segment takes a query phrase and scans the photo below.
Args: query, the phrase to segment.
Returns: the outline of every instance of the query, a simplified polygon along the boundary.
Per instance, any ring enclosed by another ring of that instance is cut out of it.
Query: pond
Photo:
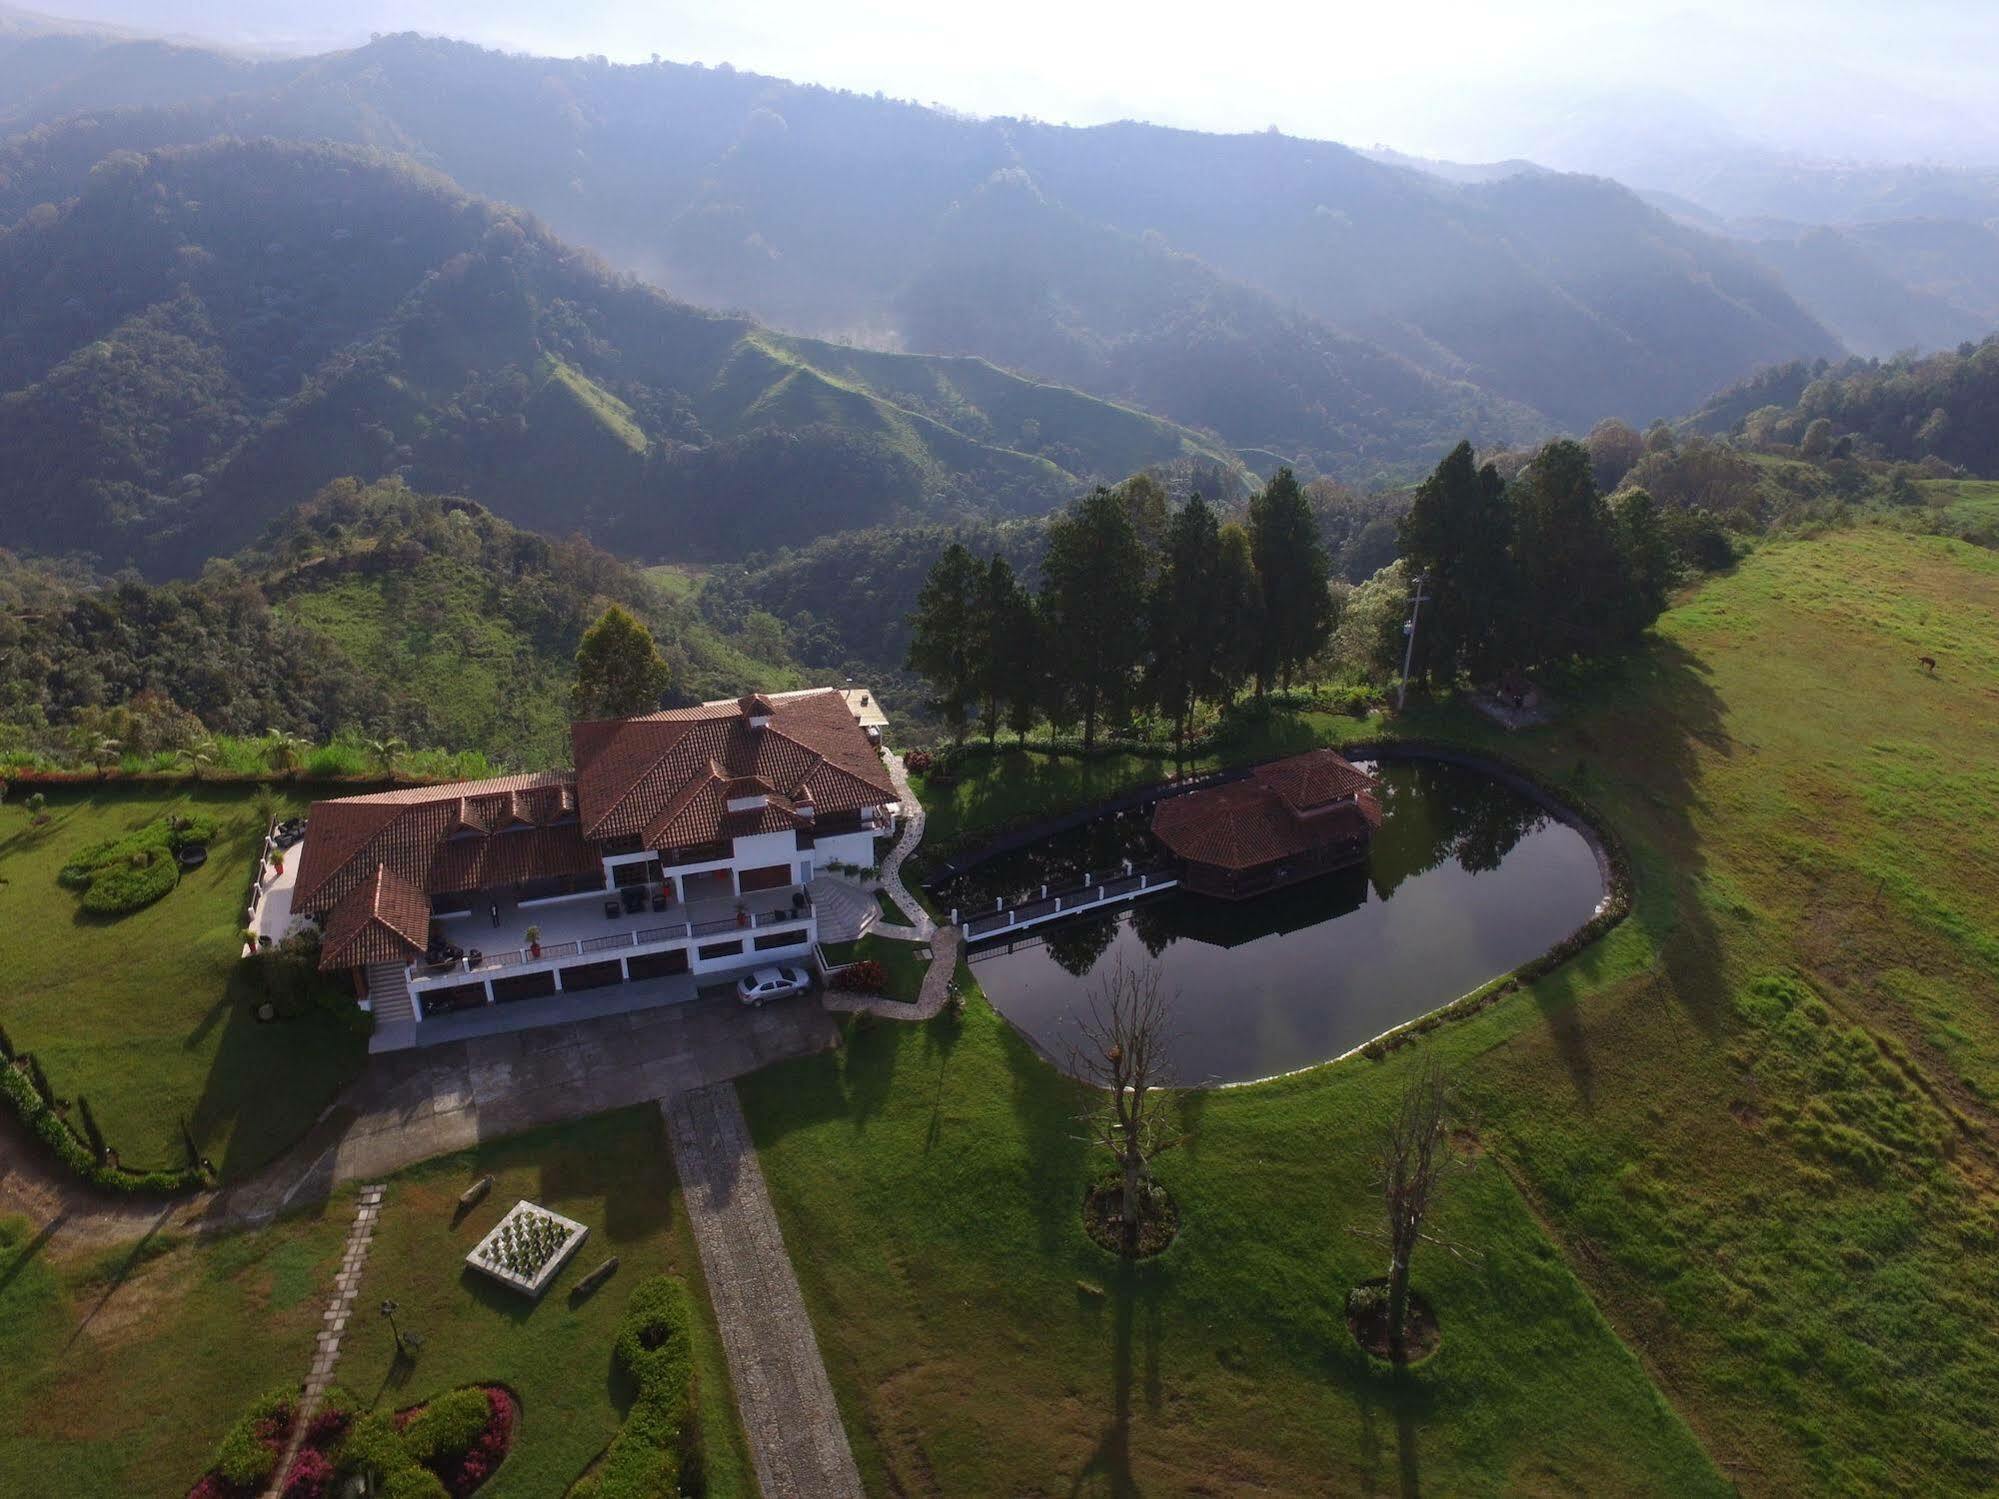
[[[975,974],[991,1002],[1058,1063],[1065,1062],[1095,983],[1116,963],[1158,962],[1173,1005],[1172,1071],[1180,1085],[1246,1081],[1327,1061],[1464,994],[1553,946],[1591,918],[1607,890],[1589,841],[1524,796],[1472,769],[1424,761],[1367,765],[1381,779],[1383,820],[1366,863],[1254,899],[1234,903],[1172,890],[1113,913],[1052,924],[1013,940],[978,944],[970,952]],[[1142,811],[1105,818],[980,865],[938,891],[943,904],[971,907],[1027,894],[1041,883],[1065,884],[1129,858],[1140,867],[1162,863]]]

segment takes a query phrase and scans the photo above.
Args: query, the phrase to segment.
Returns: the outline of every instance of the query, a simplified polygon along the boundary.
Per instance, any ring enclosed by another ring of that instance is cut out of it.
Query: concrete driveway
[[[776,1061],[829,1049],[837,1044],[837,1026],[816,995],[806,993],[749,1010],[731,998],[711,997],[541,1028],[481,1036],[371,1058],[367,1069],[296,1149],[253,1185],[261,1208],[271,1211],[324,1194],[342,1181],[386,1176],[402,1166],[524,1129],[654,1100],[746,1074]],[[250,1183],[230,1194],[236,1211],[258,1211],[240,1200]]]

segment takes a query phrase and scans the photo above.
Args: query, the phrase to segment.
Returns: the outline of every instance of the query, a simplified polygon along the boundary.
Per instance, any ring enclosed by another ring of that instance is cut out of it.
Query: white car
[[[736,987],[739,998],[744,1005],[758,1006],[783,995],[808,989],[810,981],[807,974],[801,969],[789,966],[758,968],[742,978]]]

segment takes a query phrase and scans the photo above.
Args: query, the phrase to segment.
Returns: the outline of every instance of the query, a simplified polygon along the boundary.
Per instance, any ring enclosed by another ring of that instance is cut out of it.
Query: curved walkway
[[[881,865],[882,886],[913,928],[913,936],[903,937],[901,928],[879,924],[875,929],[879,935],[906,940],[921,940],[933,935],[935,923],[924,908],[909,892],[901,877],[902,864],[921,842],[926,820],[924,809],[911,788],[902,757],[894,751],[884,750],[884,760],[904,811],[904,829],[895,846]]]
[[[930,938],[933,956],[925,975],[918,1000],[913,1003],[876,996],[828,991],[821,1001],[826,1011],[843,1014],[863,1013],[887,1019],[907,1021],[923,1021],[936,1017],[946,1003],[962,946],[962,937],[957,927],[936,927]]]

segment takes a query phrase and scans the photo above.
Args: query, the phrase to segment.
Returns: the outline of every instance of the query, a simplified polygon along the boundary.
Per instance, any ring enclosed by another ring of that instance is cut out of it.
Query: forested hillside
[[[1750,446],[1793,447],[1808,459],[1839,455],[1915,463],[1924,461],[1961,468],[1974,477],[1999,478],[1999,334],[1978,343],[1922,357],[1851,361],[1835,366],[1786,366],[1722,392],[1686,422],[1691,429],[1716,435],[1737,434]]]
[[[210,566],[199,579],[152,586],[129,576],[101,586],[71,570],[0,554],[0,657],[8,662],[0,711],[0,747],[85,752],[107,726],[103,714],[140,702],[157,743],[118,745],[134,754],[185,745],[201,732],[252,735],[277,730],[322,741],[338,734],[399,737],[413,744],[476,748],[515,767],[564,763],[574,655],[583,632],[610,602],[623,604],[649,625],[673,671],[672,696],[679,702],[805,683],[777,631],[735,630],[663,592],[630,566],[579,540],[556,541],[521,530],[474,504],[344,480],[282,519],[250,549]]]
[[[1763,362],[1838,356],[1840,346],[1742,249],[1675,222],[1609,181],[1546,173],[1455,184],[1323,142],[1268,135],[1223,137],[1131,124],[1082,129],[982,119],[716,68],[509,56],[440,40],[395,35],[351,52],[270,65],[224,88],[190,60],[176,100],[163,82],[140,107],[122,108],[112,61],[95,54],[68,95],[72,113],[27,110],[0,155],[0,218],[63,200],[106,153],[233,134],[338,139],[409,153],[469,189],[530,208],[563,233],[702,306],[743,307],[774,325],[886,347],[972,351],[1049,377],[1090,379],[1097,392],[1157,402],[1163,414],[1219,431],[1234,448],[1324,454],[1333,472],[1368,473],[1382,457],[1424,467],[1475,418],[1503,439],[1527,407],[1548,425],[1582,429],[1606,413],[1640,421],[1684,410]],[[1017,284],[997,284],[966,233],[1023,241],[1038,248]],[[1003,318],[939,293],[969,269],[1010,309]]]
[[[185,572],[251,538],[270,518],[338,476],[401,476],[416,488],[473,495],[515,521],[553,532],[579,530],[628,557],[725,557],[887,519],[1045,512],[1089,483],[1153,464],[1194,460],[1226,475],[1234,462],[1222,447],[1137,411],[1005,374],[983,361],[874,354],[769,332],[747,319],[702,313],[608,270],[521,214],[469,197],[444,180],[374,151],[268,143],[218,143],[108,159],[72,202],[32,212],[0,242],[0,445],[11,457],[0,478],[11,546],[42,552],[80,551],[156,573]]]

